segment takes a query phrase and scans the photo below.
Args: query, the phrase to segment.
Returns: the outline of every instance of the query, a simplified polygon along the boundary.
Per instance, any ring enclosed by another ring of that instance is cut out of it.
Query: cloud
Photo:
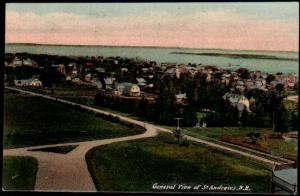
[[[79,44],[134,45],[171,46],[206,48],[254,49],[265,50],[298,50],[299,34],[298,29],[299,21],[265,20],[257,20],[257,18],[233,12],[217,9],[219,10],[196,12],[190,14],[178,15],[167,12],[149,12],[142,15],[131,15],[124,17],[100,17],[59,12],[45,14],[41,15],[31,12],[20,13],[15,11],[7,11],[6,16],[6,42],[15,42],[59,44]]]

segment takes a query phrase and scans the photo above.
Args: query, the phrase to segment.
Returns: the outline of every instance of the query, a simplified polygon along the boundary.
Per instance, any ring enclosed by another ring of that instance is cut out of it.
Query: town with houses
[[[192,77],[198,74],[205,74],[207,82],[217,82],[226,85],[230,85],[230,91],[223,95],[223,99],[229,100],[232,104],[236,106],[240,103],[250,112],[250,103],[255,101],[253,97],[249,99],[244,96],[244,92],[253,89],[258,89],[266,92],[275,88],[277,84],[282,84],[287,92],[295,89],[295,85],[299,82],[299,77],[295,74],[284,74],[282,73],[270,74],[259,71],[249,71],[243,68],[235,70],[224,69],[209,65],[193,64],[188,65],[172,63],[159,63],[152,61],[122,58],[120,57],[86,57],[82,65],[71,61],[65,64],[58,62],[49,66],[64,76],[64,80],[77,84],[96,87],[99,90],[111,95],[118,96],[139,97],[144,96],[150,100],[158,96],[152,93],[151,89],[155,86],[154,81],[155,76],[163,77],[165,75],[173,76],[179,79],[182,73]],[[9,67],[14,68],[22,66],[26,66],[41,69],[45,69],[44,65],[38,63],[30,58],[21,58],[17,55],[9,62],[5,60],[5,67]],[[37,75],[30,78],[13,80],[13,85],[18,86],[24,86],[39,87],[43,86],[42,81],[39,80],[39,76]],[[104,66],[100,65],[108,62],[112,67],[116,67],[122,75],[138,76],[133,79],[130,77],[127,82],[123,77],[121,82],[113,76],[116,74],[115,70],[106,70]],[[175,98],[178,103],[184,103],[187,98],[185,92],[177,92]],[[134,70],[122,65],[125,60],[132,68],[134,65]],[[5,73],[5,84],[8,84],[7,77]],[[247,72],[248,77],[243,76]],[[134,71],[136,73],[129,73]]]

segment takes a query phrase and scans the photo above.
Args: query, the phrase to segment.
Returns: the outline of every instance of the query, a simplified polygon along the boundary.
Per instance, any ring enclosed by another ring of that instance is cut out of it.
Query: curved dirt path
[[[153,127],[146,124],[145,127],[148,130],[142,134],[117,138],[99,140],[83,142],[47,145],[31,147],[11,149],[4,150],[4,156],[30,156],[36,158],[38,162],[38,170],[36,179],[35,190],[38,191],[64,191],[62,192],[70,191],[74,191],[78,192],[82,191],[86,192],[89,191],[93,192],[96,191],[93,181],[88,170],[87,165],[85,158],[86,153],[91,149],[98,146],[105,145],[117,142],[133,140],[151,137],[155,137],[157,134],[156,130]],[[29,150],[48,147],[64,146],[65,145],[78,145],[74,150],[66,154],[62,154],[49,152],[33,151],[27,151]]]
[[[139,139],[151,137],[155,137],[158,131],[168,132],[171,133],[171,130],[133,119],[87,106],[60,99],[54,98],[49,96],[14,88],[6,87],[6,88],[24,93],[42,97],[73,105],[77,105],[87,110],[118,117],[122,120],[130,123],[145,127],[147,131],[142,134],[131,136],[116,138],[91,141],[48,145],[11,149],[5,149],[3,155],[6,156],[30,156],[35,157],[38,161],[38,169],[35,187],[35,190],[40,191],[60,191],[67,192],[65,191],[78,192],[82,191],[87,192],[95,192],[96,190],[92,179],[88,170],[85,158],[85,154],[91,149],[98,146],[119,142]],[[216,149],[230,153],[244,156],[269,165],[277,164],[278,165],[283,163],[281,162],[276,162],[248,153],[211,142],[201,139],[185,136],[190,140],[197,142]],[[65,146],[66,145],[79,145],[74,150],[66,154],[61,154],[49,152],[33,151],[29,151],[27,150],[49,147]]]

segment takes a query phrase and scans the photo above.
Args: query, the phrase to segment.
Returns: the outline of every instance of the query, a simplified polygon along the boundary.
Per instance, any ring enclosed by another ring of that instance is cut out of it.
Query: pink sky
[[[27,12],[21,14],[15,11],[7,11],[6,16],[6,34],[5,38],[7,43],[28,43],[61,44],[122,45],[139,46],[168,46],[198,48],[218,48],[233,49],[256,50],[277,50],[298,51],[299,41],[299,21],[269,20],[260,20],[244,15],[219,10],[199,12],[178,17],[167,12],[153,13],[137,16],[132,15],[124,17],[117,17],[105,18],[59,12],[44,14],[38,14],[31,12]]]

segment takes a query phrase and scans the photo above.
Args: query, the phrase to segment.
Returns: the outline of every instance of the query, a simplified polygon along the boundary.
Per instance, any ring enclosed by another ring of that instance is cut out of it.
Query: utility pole
[[[175,118],[173,119],[177,120],[177,130],[179,130],[179,123],[181,119],[182,121],[182,118]]]
[[[173,131],[175,137],[177,138],[177,142],[179,143],[180,141],[180,137],[181,139],[182,135],[179,125],[179,121],[183,118],[175,118],[173,119],[177,120],[177,127],[175,131],[174,129],[174,133]]]

